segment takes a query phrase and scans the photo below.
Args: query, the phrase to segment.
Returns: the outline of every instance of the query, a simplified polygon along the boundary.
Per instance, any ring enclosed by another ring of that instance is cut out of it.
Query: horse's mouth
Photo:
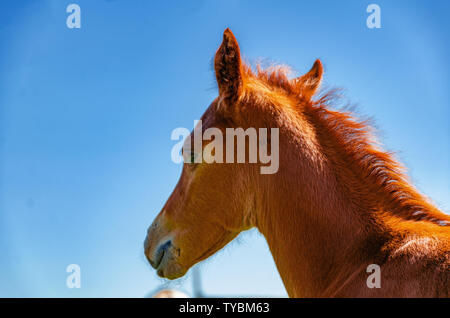
[[[176,256],[178,249],[172,244],[171,240],[169,240],[159,246],[153,256],[147,255],[149,262],[153,268],[157,271],[157,275],[163,278],[171,279],[175,279],[180,277],[184,275],[186,271],[180,266],[176,260]]]
[[[158,276],[164,278],[171,280],[179,278],[185,275],[186,271],[178,264],[174,258],[172,253],[167,251],[164,254],[162,259],[158,267],[156,268]]]

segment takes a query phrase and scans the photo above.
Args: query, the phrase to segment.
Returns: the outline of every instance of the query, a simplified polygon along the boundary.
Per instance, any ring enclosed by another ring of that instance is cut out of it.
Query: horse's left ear
[[[303,97],[309,100],[316,92],[319,87],[322,80],[323,71],[323,67],[321,62],[318,58],[313,65],[309,72],[295,79],[297,87],[299,85],[300,92]]]
[[[239,46],[237,41],[232,32],[227,28],[224,32],[223,37],[223,41],[216,53],[214,61],[215,72],[218,85],[220,98],[230,107],[238,98],[242,88],[241,59]]]

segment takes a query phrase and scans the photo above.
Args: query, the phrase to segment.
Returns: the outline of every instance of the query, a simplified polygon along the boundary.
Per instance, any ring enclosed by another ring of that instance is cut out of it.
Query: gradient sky
[[[171,130],[178,127],[190,128],[217,94],[211,60],[221,41],[223,29],[230,27],[240,43],[244,58],[253,62],[263,59],[289,64],[300,74],[308,70],[317,57],[325,64],[325,87],[345,87],[348,102],[358,105],[359,112],[374,118],[387,149],[396,151],[420,190],[431,197],[447,214],[450,210],[449,51],[450,1],[364,1],[174,1],[13,0],[0,3],[0,296],[43,297],[51,296],[74,297],[142,297],[164,284],[146,262],[142,247],[147,228],[168,198],[178,179],[182,167],[171,162],[170,151],[175,142],[170,139]],[[264,238],[253,229],[200,266],[204,291],[208,295],[287,296]],[[82,29],[66,28],[66,8],[72,2],[81,6]],[[382,29],[367,29],[366,6],[376,2],[381,8]],[[66,266],[73,263],[81,265],[81,289],[66,288]],[[189,274],[170,285],[191,293],[191,278]]]

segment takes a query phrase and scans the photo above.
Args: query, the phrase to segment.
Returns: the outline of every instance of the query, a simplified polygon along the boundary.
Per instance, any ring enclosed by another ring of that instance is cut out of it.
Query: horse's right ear
[[[323,67],[321,61],[317,59],[308,73],[305,74],[294,80],[296,84],[300,88],[302,96],[309,100],[315,94],[319,87],[321,83],[323,74]]]
[[[228,105],[226,106],[231,106],[238,98],[242,88],[241,57],[238,43],[232,32],[227,28],[224,32],[223,37],[223,41],[216,53],[214,61],[215,72],[219,90],[220,100]]]

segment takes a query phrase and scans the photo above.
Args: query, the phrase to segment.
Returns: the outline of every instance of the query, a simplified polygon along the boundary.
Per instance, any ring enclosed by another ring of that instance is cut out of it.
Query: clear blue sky
[[[171,131],[178,126],[190,128],[217,94],[211,62],[226,27],[230,27],[238,39],[244,56],[252,62],[264,58],[289,64],[300,74],[308,70],[317,57],[325,64],[325,86],[346,88],[349,102],[359,105],[360,113],[374,117],[387,149],[396,151],[407,166],[416,185],[446,212],[450,212],[449,82],[449,1],[236,1],[164,1],[20,0],[0,3],[0,296],[129,296],[142,297],[162,284],[144,258],[142,247],[147,228],[170,194],[178,179],[182,167],[171,162],[170,153],[174,141],[170,140]],[[264,239],[254,229],[201,266],[204,292],[215,295],[255,295],[286,296],[285,292]],[[78,30],[66,28],[66,6],[74,1],[82,10],[82,28]],[[366,27],[366,6],[375,2],[381,6],[382,29],[371,30]],[[81,289],[66,288],[66,266],[72,263],[81,265]],[[191,292],[190,275],[171,285]]]

